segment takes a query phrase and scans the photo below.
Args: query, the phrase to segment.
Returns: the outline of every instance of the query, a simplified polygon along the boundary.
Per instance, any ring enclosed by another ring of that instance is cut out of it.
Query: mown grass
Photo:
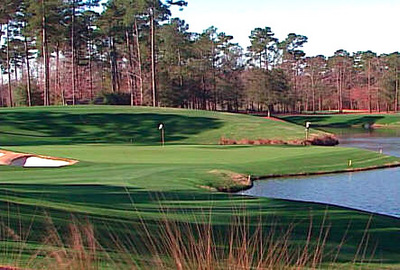
[[[176,109],[156,109],[148,107],[135,108],[108,106],[78,106],[73,108],[67,107],[33,108],[0,109],[0,145],[34,145],[57,144],[106,143],[113,143],[156,144],[161,140],[158,128],[158,123],[165,123],[166,142],[177,144],[217,144],[222,137],[236,140],[247,139],[276,139],[285,140],[304,139],[304,129],[296,125],[288,123],[244,115],[203,111]],[[312,130],[315,135],[323,132]]]
[[[312,123],[312,127],[317,128],[345,128],[366,126],[371,126],[375,124],[382,125],[386,127],[400,127],[400,114],[323,114],[321,115],[310,115],[278,116],[283,120],[294,123],[299,125],[303,125],[307,121]]]
[[[398,162],[398,158],[388,156],[364,150],[334,147],[275,146],[238,146],[200,145],[185,145],[149,146],[92,144],[94,145],[24,146],[7,148],[15,151],[42,154],[51,156],[72,158],[81,162],[77,165],[56,170],[40,169],[29,170],[18,168],[7,168],[0,171],[0,176],[3,183],[19,183],[23,178],[25,183],[78,184],[82,183],[93,184],[105,184],[123,186],[133,185],[145,189],[162,191],[169,190],[198,188],[200,186],[206,186],[217,187],[224,184],[212,170],[225,170],[254,177],[261,176],[310,172],[333,172],[339,170],[376,166]],[[348,159],[352,159],[352,166],[348,167]],[[325,159],[321,163],[321,157]]]
[[[79,159],[80,164],[58,169],[27,169],[12,167],[0,167],[0,241],[0,264],[34,265],[45,258],[57,259],[52,252],[74,250],[70,225],[75,223],[93,226],[93,237],[101,248],[98,254],[112,259],[99,259],[99,267],[114,268],[112,261],[124,264],[124,255],[140,260],[154,259],[148,246],[150,239],[146,235],[150,233],[156,246],[163,247],[155,253],[167,262],[174,254],[168,253],[160,243],[178,235],[193,233],[192,246],[199,243],[193,240],[204,239],[197,226],[207,226],[214,236],[212,250],[226,246],[232,230],[247,231],[246,237],[250,237],[261,227],[266,237],[275,231],[278,238],[290,232],[287,243],[296,255],[308,245],[316,247],[321,239],[320,232],[329,231],[324,246],[330,251],[323,254],[317,266],[334,264],[342,267],[359,262],[394,268],[400,266],[399,249],[399,219],[377,216],[338,207],[240,196],[212,191],[203,188],[233,185],[210,170],[224,170],[246,175],[260,175],[342,170],[347,168],[349,158],[355,167],[375,166],[397,161],[398,159],[367,151],[334,147],[274,146],[235,146],[201,145],[201,143],[215,144],[222,135],[227,136],[228,132],[240,132],[241,136],[292,136],[293,129],[303,136],[303,127],[246,116],[164,109],[107,107],[59,108],[10,109],[0,110],[0,117],[5,130],[0,139],[10,150]],[[160,120],[171,121],[166,127],[175,145],[160,146],[140,144],[158,144],[157,124]],[[241,122],[246,119],[263,127],[257,131],[246,131]],[[143,141],[125,142],[133,134],[143,134]],[[166,239],[160,228],[169,224],[174,224]],[[246,221],[244,227],[234,222],[241,217]],[[195,130],[189,132],[181,129],[193,127],[192,122],[197,122]],[[140,118],[147,113],[154,115],[145,120]],[[47,238],[55,233],[61,239]],[[169,131],[170,126],[180,126],[174,131]],[[275,123],[288,128],[279,130]],[[341,246],[338,257],[334,250]],[[296,262],[289,261],[288,265],[296,266]],[[311,228],[312,238],[307,239]],[[28,262],[36,254],[34,262]],[[313,262],[306,260],[309,267]],[[85,123],[82,118],[91,120]]]

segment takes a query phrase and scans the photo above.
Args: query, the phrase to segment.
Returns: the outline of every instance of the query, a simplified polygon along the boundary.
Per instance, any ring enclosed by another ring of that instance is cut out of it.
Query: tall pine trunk
[[[43,55],[44,75],[44,89],[43,93],[44,97],[43,96],[44,102],[44,106],[49,106],[50,104],[50,97],[49,90],[50,84],[49,79],[50,81],[49,67],[47,39],[47,32],[46,19],[44,5],[44,0],[42,0],[42,7],[43,11],[42,20],[42,51]]]
[[[120,83],[120,72],[118,66],[117,53],[115,44],[115,40],[113,39],[112,47],[113,53],[113,57],[114,73],[116,85],[116,91],[119,92],[120,92],[121,88]]]
[[[136,105],[143,105],[143,95],[144,97],[143,88],[143,84],[142,69],[141,52],[139,40],[139,34],[138,27],[136,19],[134,21],[134,32],[135,38],[134,36],[134,41],[136,44],[137,64],[138,68],[137,69],[138,73],[137,75],[139,86],[139,94],[140,96],[138,100],[140,103]]]
[[[337,74],[337,82],[338,100],[338,112],[341,113],[343,108],[342,107],[343,102],[342,101],[342,86],[343,84],[342,79],[343,81],[342,74],[342,70],[343,69],[339,68]]]
[[[73,0],[72,5],[72,9],[71,28],[71,49],[72,71],[71,69],[72,75],[72,104],[75,105],[76,103],[76,65],[75,46],[75,0]]]
[[[13,101],[11,85],[11,77],[10,58],[10,40],[9,21],[7,21],[7,28],[6,32],[7,42],[7,53],[6,51],[7,57],[7,73],[8,85],[7,83],[8,88],[8,92],[9,106],[12,107],[14,106]]]
[[[218,96],[217,95],[217,89],[216,70],[216,60],[214,56],[215,56],[216,52],[215,47],[215,43],[213,38],[212,43],[212,67],[213,85],[213,101],[214,103],[212,109],[210,107],[210,110],[212,110],[216,111],[217,109]]]
[[[371,64],[370,60],[368,60],[368,64],[367,79],[368,98],[368,104],[369,112],[372,112],[372,101],[371,84],[371,71],[370,73]]]
[[[92,102],[94,98],[93,87],[93,74],[92,67],[92,40],[90,40],[89,43],[89,79],[90,95],[90,99]]]
[[[57,44],[56,51],[56,83],[57,91],[60,93],[61,99],[62,106],[66,104],[65,100],[65,96],[64,89],[61,84],[60,73],[60,51],[59,44]]]
[[[150,8],[150,18],[151,38],[151,81],[152,97],[152,101],[153,107],[155,107],[159,104],[157,104],[157,99],[156,78],[155,71],[156,73],[155,52],[155,26],[154,22],[155,18],[154,12],[154,8]]]
[[[131,46],[130,35],[128,29],[126,29],[125,33],[126,37],[126,41],[127,51],[129,62],[129,69],[127,73],[128,77],[128,81],[130,93],[130,105],[133,106],[134,104],[134,85],[135,87],[133,72],[134,67],[133,66],[133,61],[132,50]]]
[[[109,48],[110,52],[109,53],[110,59],[110,63],[111,75],[110,73],[112,88],[112,92],[119,92],[119,87],[118,76],[117,72],[118,72],[117,68],[116,53],[115,49],[114,40],[112,36],[110,36],[109,39]]]
[[[8,84],[9,102],[9,106],[13,108],[12,86],[11,88],[11,75],[10,62],[10,58],[9,39],[9,21],[7,21],[6,27],[7,25],[6,34],[7,43],[6,49],[7,67]]]
[[[112,38],[110,35],[109,40],[109,56],[110,72],[111,70],[110,75],[112,91],[113,93],[116,92],[115,79],[115,77],[114,72],[115,74],[113,60],[112,41]]]
[[[29,57],[29,53],[27,37],[25,36],[24,40],[25,58],[26,66],[27,84],[27,96],[28,106],[32,106],[31,93],[31,77],[30,68]]]
[[[312,70],[311,76],[311,80],[312,96],[312,110],[314,114],[316,110],[316,106],[315,89],[314,74],[314,70]]]

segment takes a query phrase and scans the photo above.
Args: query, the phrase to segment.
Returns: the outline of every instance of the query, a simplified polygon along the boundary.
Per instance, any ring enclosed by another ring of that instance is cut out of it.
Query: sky
[[[181,11],[177,8],[172,8],[172,17],[178,17],[186,21],[189,26],[189,31],[201,33],[210,26],[215,26],[219,31],[234,36],[234,42],[239,43],[244,49],[250,45],[249,36],[253,28],[270,26],[276,37],[282,40],[290,33],[302,34],[308,37],[308,43],[304,45],[303,49],[308,56],[321,55],[332,56],[337,49],[344,49],[351,53],[370,50],[379,54],[400,51],[400,37],[398,30],[400,23],[400,0],[296,0],[188,0],[188,6]]]

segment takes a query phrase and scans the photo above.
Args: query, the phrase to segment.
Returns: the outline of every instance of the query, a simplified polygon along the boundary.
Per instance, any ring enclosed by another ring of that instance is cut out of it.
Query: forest
[[[399,105],[399,82],[400,54],[396,52],[379,55],[371,51],[348,52],[340,48],[330,56],[307,56],[302,48],[309,38],[301,34],[289,33],[285,39],[279,40],[271,28],[263,26],[254,28],[249,35],[250,46],[246,49],[233,42],[233,36],[219,31],[214,25],[200,33],[190,32],[187,22],[171,16],[171,7],[190,8],[187,2],[178,0],[107,0],[3,0],[0,9],[0,106],[6,107],[21,106],[96,104],[112,104],[138,106],[154,106],[227,111],[258,111],[279,113],[336,110],[398,111]]]

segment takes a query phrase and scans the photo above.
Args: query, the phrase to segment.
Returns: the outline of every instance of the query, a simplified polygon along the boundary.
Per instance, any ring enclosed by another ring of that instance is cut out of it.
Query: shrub
[[[130,105],[131,103],[131,97],[129,93],[108,93],[102,92],[96,99],[96,100],[103,104],[108,105]]]
[[[27,85],[25,84],[19,84],[13,91],[13,97],[15,105],[20,106],[26,106],[30,105],[28,104]],[[32,83],[31,86],[31,105],[34,106],[38,106],[43,105],[43,102],[42,93],[39,88],[36,84]]]

